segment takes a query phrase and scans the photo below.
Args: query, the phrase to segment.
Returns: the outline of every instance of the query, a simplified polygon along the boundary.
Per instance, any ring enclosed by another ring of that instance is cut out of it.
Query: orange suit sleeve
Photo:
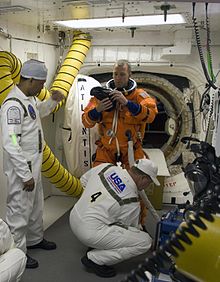
[[[137,99],[137,103],[141,106],[141,110],[137,116],[135,116],[136,119],[141,122],[152,123],[158,113],[157,105],[156,100],[157,99],[153,98],[143,90],[142,89],[138,89]]]
[[[101,120],[92,120],[89,115],[89,112],[95,108],[96,108],[97,104],[97,99],[93,97],[94,98],[91,98],[87,106],[86,106],[82,115],[82,121],[83,125],[87,128],[91,128],[95,126],[96,123],[100,121]]]

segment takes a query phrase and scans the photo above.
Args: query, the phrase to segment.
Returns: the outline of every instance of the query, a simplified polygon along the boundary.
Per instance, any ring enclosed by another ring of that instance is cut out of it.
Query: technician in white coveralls
[[[26,261],[26,257],[25,253],[21,250],[15,247],[15,245],[12,234],[11,233],[7,224],[1,219],[0,220],[0,282],[18,282],[20,279],[25,269]]]
[[[148,159],[140,159],[131,168],[127,170],[109,163],[100,164],[87,172],[80,179],[82,184],[85,189],[81,197],[75,205],[70,214],[70,225],[73,232],[81,242],[90,248],[87,253],[81,260],[84,266],[98,275],[104,277],[111,277],[116,275],[116,271],[111,265],[141,254],[147,252],[150,248],[152,243],[152,239],[147,233],[140,230],[139,226],[140,208],[140,204],[138,196],[138,191],[147,187],[152,181],[157,185],[161,185],[156,177],[158,169],[154,163]]]
[[[47,69],[44,63],[36,60],[28,60],[23,65],[21,71],[21,78],[19,84],[13,88],[3,103],[1,109],[1,116],[2,136],[4,153],[3,158],[4,169],[8,182],[7,210],[6,211],[6,221],[14,238],[17,247],[26,253],[26,248],[40,248],[48,250],[55,249],[57,244],[48,241],[43,238],[43,192],[41,178],[42,152],[44,145],[44,137],[40,118],[47,116],[64,97],[59,91],[54,91],[51,96],[47,101],[41,102],[35,97],[43,87],[47,77]],[[38,262],[27,254],[27,268],[34,268],[38,267]]]

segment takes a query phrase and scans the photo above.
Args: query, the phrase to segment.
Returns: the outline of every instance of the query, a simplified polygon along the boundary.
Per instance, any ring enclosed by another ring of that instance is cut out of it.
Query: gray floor
[[[79,242],[77,238],[75,238],[69,226],[69,211],[45,231],[45,238],[56,242],[58,246],[56,250],[51,251],[37,250],[30,250],[29,253],[31,256],[39,261],[39,268],[30,270],[31,269],[26,269],[21,281],[22,282],[87,282],[93,281],[97,282],[106,281],[112,282],[115,281],[119,281],[125,277],[131,270],[137,267],[139,263],[141,263],[146,256],[144,255],[117,265],[115,267],[118,273],[116,277],[112,278],[105,278],[97,277],[95,274],[86,272],[86,271],[81,264],[80,259],[85,253],[87,248]],[[153,228],[151,224],[151,229]]]

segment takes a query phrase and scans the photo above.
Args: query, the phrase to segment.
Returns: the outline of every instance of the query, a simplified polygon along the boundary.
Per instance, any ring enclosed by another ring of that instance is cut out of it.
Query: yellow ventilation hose
[[[68,195],[70,195],[76,197],[81,195],[82,191],[82,187],[80,182],[79,179],[73,176],[64,168],[53,154],[49,147],[46,145],[44,148],[43,153],[42,174],[47,178],[49,178],[50,182],[55,185],[55,187],[59,189],[60,191],[64,192]]]
[[[90,36],[85,33],[76,32],[74,35],[73,42],[68,53],[52,85],[50,90],[59,90],[63,93],[66,98],[75,78],[78,73],[80,68],[83,63],[87,53],[90,48],[91,44]],[[42,101],[50,97],[50,93],[45,87],[37,97]],[[53,111],[54,113],[64,104],[65,100],[62,100]]]
[[[14,84],[18,83],[20,79],[21,61],[13,54],[9,52],[5,51],[0,51],[0,106],[4,100],[7,96],[8,94],[14,86]]]
[[[91,45],[91,42],[88,34],[77,32],[74,37],[72,45],[52,85],[51,89],[55,90],[60,90],[67,97],[68,94],[76,75],[77,75],[80,68],[83,63],[87,53]],[[76,197],[81,195],[83,190],[81,185],[79,179],[73,176],[61,165],[52,152],[49,147],[45,144],[43,154],[42,173],[57,188],[69,195]],[[3,51],[0,51],[0,67],[1,71],[0,84],[2,88],[0,94],[0,105],[13,87],[13,85],[19,81],[20,75],[21,64],[20,60],[16,58],[16,56],[11,53]],[[38,98],[42,101],[50,97],[50,92],[45,88],[39,93]],[[63,105],[64,101],[61,101],[53,111],[54,113]]]

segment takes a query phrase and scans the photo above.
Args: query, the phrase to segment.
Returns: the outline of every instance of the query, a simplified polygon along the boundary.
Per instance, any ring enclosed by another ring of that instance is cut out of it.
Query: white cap
[[[157,165],[154,164],[151,160],[147,159],[138,159],[134,165],[134,166],[143,172],[148,175],[157,186],[160,186],[160,183],[156,177],[157,177],[158,169]]]
[[[24,63],[21,69],[21,73],[20,73],[22,77],[27,78],[32,78],[38,80],[46,80],[47,78],[47,68],[44,62],[32,59],[29,60],[25,62]]]

